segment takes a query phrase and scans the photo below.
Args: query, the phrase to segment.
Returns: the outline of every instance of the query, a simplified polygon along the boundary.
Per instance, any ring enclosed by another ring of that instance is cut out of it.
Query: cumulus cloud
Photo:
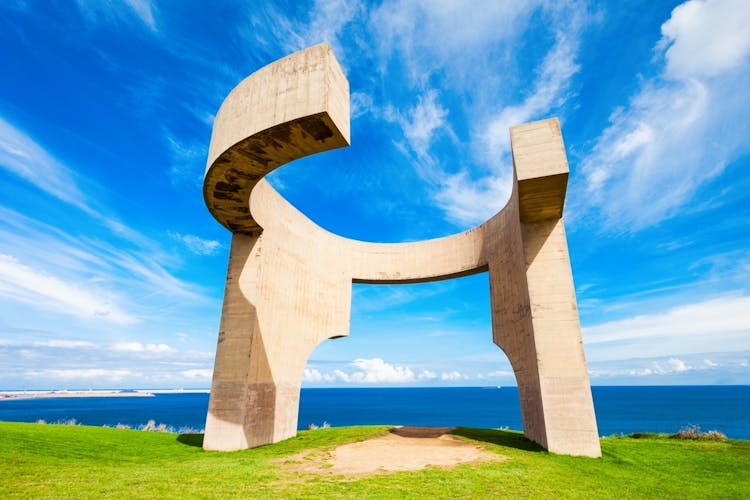
[[[411,367],[389,363],[380,358],[358,358],[347,365],[355,369],[337,368],[330,371],[324,371],[318,368],[309,366],[304,369],[303,382],[322,384],[409,384],[419,382],[433,384],[437,382],[445,382],[451,384],[462,381],[475,380],[495,379],[514,375],[512,371],[497,370],[488,373],[471,376],[459,370],[440,371],[426,368],[416,371]]]
[[[372,384],[387,383],[403,383],[415,381],[416,377],[412,370],[408,367],[395,365],[387,363],[382,358],[370,358],[372,359],[358,358],[350,364],[358,370],[347,374],[338,370],[337,375],[345,382],[351,382]]]
[[[713,76],[735,68],[744,63],[750,49],[750,10],[745,0],[715,0],[701,1],[693,0],[684,3],[675,8],[669,20],[662,25],[661,29],[663,37],[660,45],[668,47],[665,53],[667,76],[678,79],[696,77]]]
[[[381,358],[358,358],[348,364],[353,370],[335,369],[331,372],[323,372],[316,368],[308,367],[303,372],[303,382],[322,383],[373,384],[398,384],[414,382],[419,379],[435,378],[436,374],[429,371],[422,371],[418,378],[410,367],[391,364],[386,362]]]

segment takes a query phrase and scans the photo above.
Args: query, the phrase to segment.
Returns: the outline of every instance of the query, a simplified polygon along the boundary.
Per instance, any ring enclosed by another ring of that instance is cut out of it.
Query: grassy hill
[[[90,427],[8,423],[0,422],[0,498],[65,497],[163,498],[167,497],[318,498],[344,497],[359,498],[561,498],[750,498],[750,441],[711,442],[653,438],[608,437],[602,440],[603,458],[594,459],[559,456],[544,452],[516,432],[460,428],[453,433],[476,442],[490,451],[509,457],[506,461],[461,465],[449,470],[429,468],[418,471],[359,477],[325,476],[296,472],[283,466],[284,458],[307,449],[326,450],[343,443],[363,440],[386,432],[387,426],[321,429],[301,432],[298,437],[269,446],[232,453],[206,452],[200,448],[202,436]]]

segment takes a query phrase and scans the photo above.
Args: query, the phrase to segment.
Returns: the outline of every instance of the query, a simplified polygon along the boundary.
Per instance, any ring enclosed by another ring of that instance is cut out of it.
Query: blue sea
[[[522,429],[518,393],[515,387],[463,388],[373,388],[301,389],[299,428],[303,429],[312,424],[320,426],[325,422],[332,426],[384,424],[431,426],[457,426]],[[599,432],[601,436],[635,432],[659,432],[672,433],[689,424],[698,425],[704,430],[719,430],[731,438],[750,439],[750,386],[636,386],[630,387],[592,387]],[[113,426],[119,423],[137,427],[151,420],[168,425],[177,431],[188,429],[199,430],[204,427],[209,394],[201,393],[158,394],[153,397],[76,398],[53,398],[0,401],[0,420],[30,422],[42,419],[49,423],[74,419],[80,424]]]

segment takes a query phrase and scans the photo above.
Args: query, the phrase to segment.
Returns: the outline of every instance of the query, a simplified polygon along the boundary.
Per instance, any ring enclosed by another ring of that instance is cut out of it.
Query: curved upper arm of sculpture
[[[268,65],[249,76],[233,89],[224,101],[216,115],[213,127],[204,182],[204,199],[211,213],[221,224],[234,233],[255,234],[261,230],[249,212],[248,201],[252,190],[259,180],[279,166],[305,156],[349,145],[349,85],[328,44],[320,44],[293,54]]]
[[[346,264],[353,281],[365,283],[396,283],[432,281],[480,272],[487,269],[485,233],[500,224],[508,205],[487,222],[467,231],[442,238],[406,243],[374,243],[351,240],[329,233],[315,224],[293,207],[266,182],[260,182],[265,175],[281,165],[305,156],[349,145],[349,84],[330,47],[324,43],[295,53],[260,69],[241,82],[225,99],[215,118],[204,184],[204,198],[209,209],[216,219],[234,233],[259,234],[281,220],[288,227],[304,228],[305,246],[314,241],[328,242]],[[528,222],[561,216],[567,181],[567,164],[556,119],[513,127],[511,131],[516,179],[511,200],[517,199],[521,220]],[[285,236],[295,238],[292,231]]]

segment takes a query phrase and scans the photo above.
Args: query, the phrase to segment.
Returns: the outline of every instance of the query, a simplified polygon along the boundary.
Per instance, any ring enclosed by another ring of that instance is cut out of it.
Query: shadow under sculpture
[[[555,118],[510,128],[514,170],[513,192],[506,206],[488,221],[468,231],[443,238],[399,244],[370,243],[344,238],[323,230],[297,210],[262,178],[273,169],[305,156],[349,145],[349,84],[327,43],[296,52],[263,68],[242,81],[227,97],[215,117],[204,184],[204,200],[214,217],[233,233],[203,448],[213,450],[236,450],[276,442],[296,435],[301,380],[308,357],[319,342],[349,334],[352,283],[390,284],[427,282],[489,271],[493,341],[507,354],[517,379],[525,435],[551,452],[599,457],[601,452],[584,354],[562,215],[569,168],[558,122]]]

